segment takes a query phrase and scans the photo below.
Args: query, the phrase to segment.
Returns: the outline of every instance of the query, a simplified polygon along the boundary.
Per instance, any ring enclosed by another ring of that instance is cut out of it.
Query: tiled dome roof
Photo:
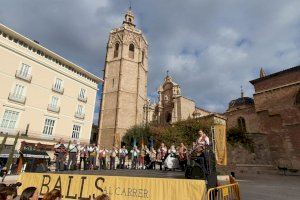
[[[248,97],[242,97],[231,101],[229,104],[229,108],[231,108],[244,105],[254,105],[254,100],[252,98]]]

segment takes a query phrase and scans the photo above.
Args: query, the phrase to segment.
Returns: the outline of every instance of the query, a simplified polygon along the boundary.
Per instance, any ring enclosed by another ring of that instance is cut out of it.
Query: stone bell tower
[[[124,133],[131,127],[143,123],[143,108],[147,101],[147,85],[148,63],[148,44],[141,30],[137,29],[134,20],[134,15],[130,7],[125,15],[122,27],[113,29],[110,33],[107,45],[107,49],[104,73],[104,81],[100,114],[99,135],[100,146],[104,146],[108,148],[112,147],[114,145],[120,146]]]

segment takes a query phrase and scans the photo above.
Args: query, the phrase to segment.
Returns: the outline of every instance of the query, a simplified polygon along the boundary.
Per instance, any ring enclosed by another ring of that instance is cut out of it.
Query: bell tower
[[[112,30],[109,35],[104,72],[104,81],[99,122],[99,136],[100,146],[108,148],[112,147],[113,145],[120,146],[123,136],[130,127],[143,123],[143,108],[147,101],[147,85],[148,63],[148,44],[141,30],[137,29],[134,21],[135,19],[133,11],[129,8],[124,17],[124,20],[122,26]]]

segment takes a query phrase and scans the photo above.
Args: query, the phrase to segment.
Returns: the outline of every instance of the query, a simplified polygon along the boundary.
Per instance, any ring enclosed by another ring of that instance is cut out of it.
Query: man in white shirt
[[[89,165],[91,170],[93,170],[96,166],[96,159],[98,152],[98,148],[94,142],[91,147],[90,145],[89,149],[88,147],[89,157]]]
[[[104,169],[106,169],[106,157],[109,151],[105,148],[103,148],[99,150],[99,170]]]
[[[72,145],[71,143],[69,146],[68,152],[69,152],[68,168],[70,170],[75,170],[77,166],[77,155],[79,151],[79,147],[76,140],[74,140]]]
[[[110,168],[111,170],[115,170],[115,159],[117,156],[118,152],[117,147],[113,147],[113,148],[110,152],[111,156],[110,154]]]
[[[120,169],[124,169],[125,168],[125,164],[126,156],[128,155],[128,151],[125,147],[124,145],[119,151],[120,166],[119,167]]]
[[[138,165],[138,157],[140,152],[137,147],[138,146],[134,146],[134,147],[131,151],[131,156],[132,162],[131,169],[137,169]]]

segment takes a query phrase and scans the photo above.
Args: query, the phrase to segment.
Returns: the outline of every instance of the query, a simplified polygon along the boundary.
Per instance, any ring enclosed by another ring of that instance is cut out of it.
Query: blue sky
[[[148,95],[152,100],[156,100],[156,90],[162,81],[168,69],[175,82],[180,84],[183,95],[195,100],[198,106],[212,111],[221,112],[225,111],[230,100],[240,96],[240,86],[243,85],[246,96],[252,96],[253,88],[249,81],[258,77],[260,67],[264,68],[267,74],[298,65],[300,61],[300,0],[274,0],[270,1],[262,0],[171,0],[132,0],[132,7],[136,17],[137,25],[145,34],[149,43],[149,62]],[[53,0],[49,1],[35,0],[0,0],[0,22],[22,34],[38,41],[43,45],[97,75],[102,76],[107,39],[110,30],[121,25],[128,6],[128,0]],[[99,109],[99,100],[96,104],[96,117]]]

